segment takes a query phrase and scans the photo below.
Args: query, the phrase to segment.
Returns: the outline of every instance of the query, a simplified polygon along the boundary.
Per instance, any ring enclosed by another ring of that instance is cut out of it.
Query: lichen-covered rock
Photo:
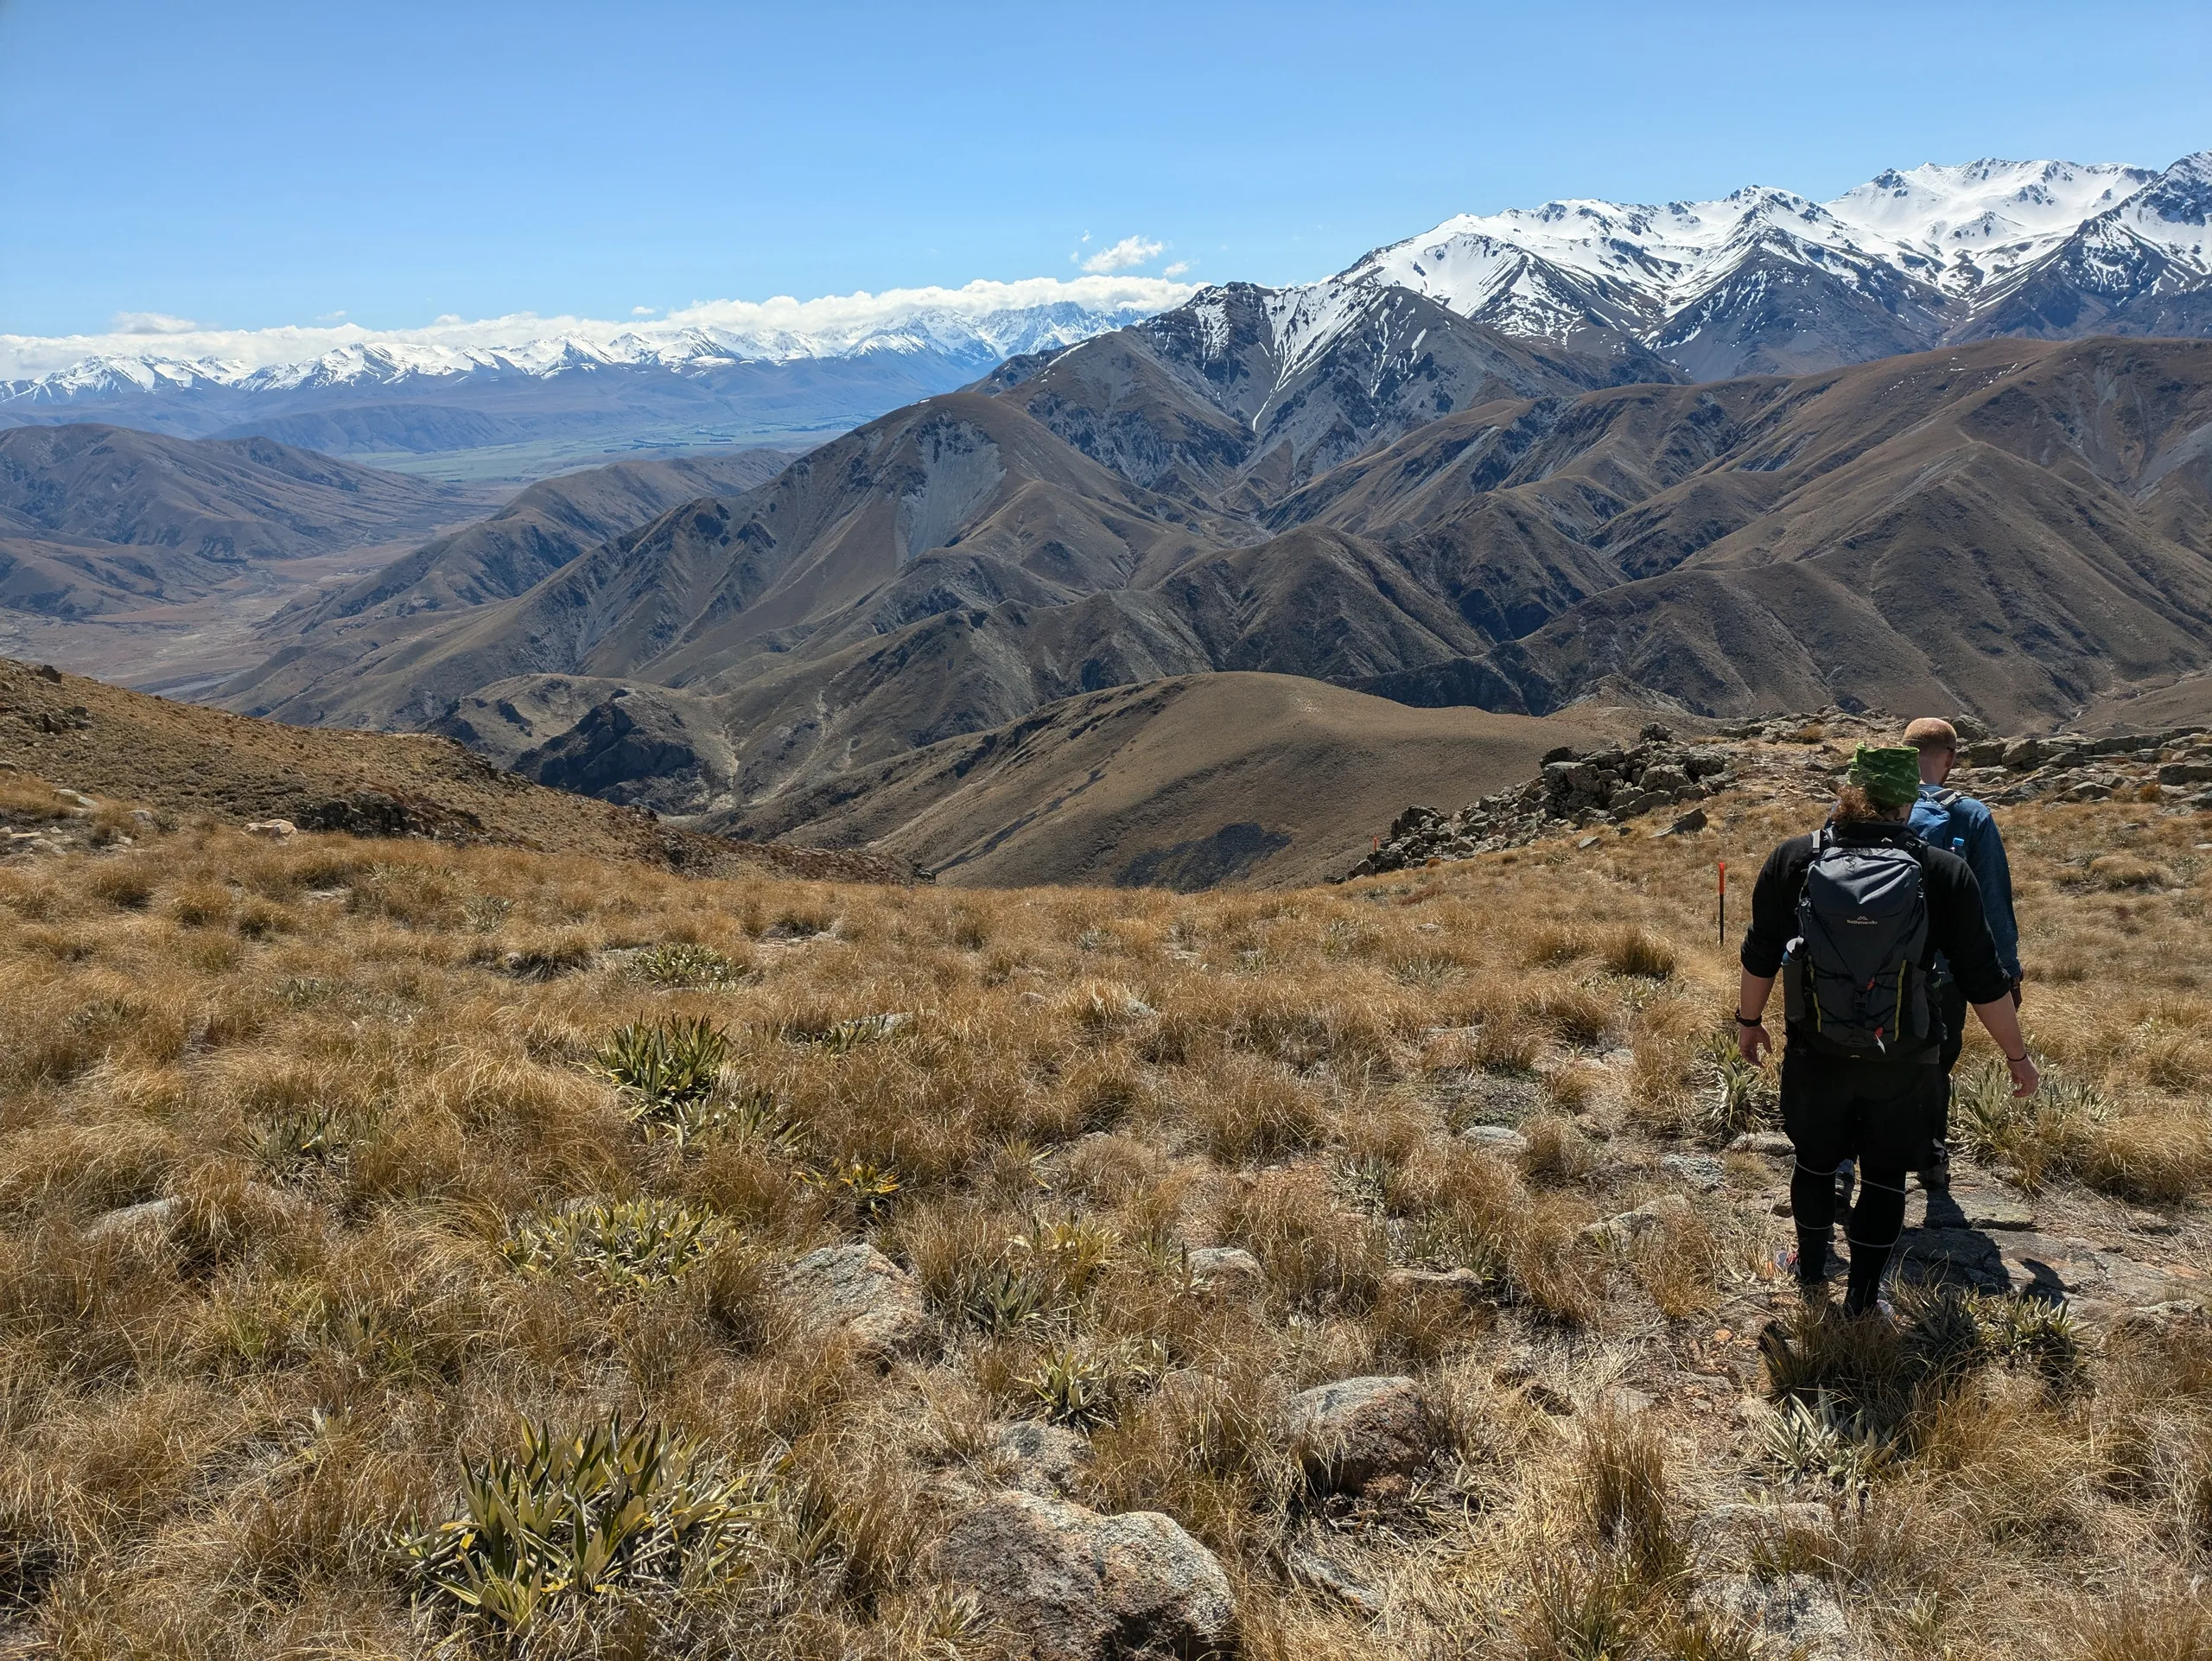
[[[1771,1644],[1778,1652],[1812,1661],[1851,1661],[1858,1653],[1835,1594],[1825,1581],[1799,1571],[1769,1581],[1746,1575],[1729,1578],[1703,1587],[1694,1600],[1700,1607],[1731,1618]]]
[[[995,1448],[1007,1468],[1007,1486],[1023,1492],[1050,1497],[1065,1497],[1072,1491],[1090,1458],[1090,1445],[1083,1435],[1065,1427],[1033,1421],[1020,1421],[1004,1425],[995,1438]]]
[[[883,1357],[911,1352],[926,1346],[931,1327],[923,1295],[910,1276],[874,1248],[863,1243],[823,1247],[792,1263],[785,1278],[785,1290],[823,1323],[842,1328],[869,1352]]]
[[[987,1620],[1016,1634],[1032,1661],[1120,1661],[1123,1658],[1228,1656],[1235,1651],[1236,1605],[1227,1577],[1215,1556],[1171,1518],[1154,1511],[1106,1515],[1036,1494],[1007,1491],[991,1495],[957,1519],[935,1551],[938,1577],[975,1594]]]
[[[1404,1376],[1369,1376],[1342,1380],[1302,1391],[1289,1402],[1291,1422],[1309,1479],[1323,1489],[1356,1494],[1386,1479],[1408,1480],[1428,1462],[1440,1441],[1439,1422],[1418,1380]]]

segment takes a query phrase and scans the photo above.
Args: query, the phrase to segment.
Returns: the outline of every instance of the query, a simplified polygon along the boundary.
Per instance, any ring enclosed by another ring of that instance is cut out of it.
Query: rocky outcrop
[[[964,1512],[937,1548],[934,1562],[938,1578],[976,1594],[987,1620],[1016,1635],[1019,1653],[1037,1661],[1116,1661],[1135,1657],[1221,1658],[1235,1652],[1236,1609],[1233,1594],[1219,1561],[1173,1520],[1160,1513],[1139,1511],[1109,1516],[1036,1494],[1009,1491],[995,1493]]]
[[[1656,723],[1646,727],[1634,747],[1611,745],[1580,751],[1563,747],[1547,754],[1540,775],[1516,789],[1486,797],[1453,815],[1416,805],[1401,814],[1379,847],[1348,875],[1356,876],[1407,868],[1435,858],[1463,858],[1521,843],[1567,828],[1618,824],[1653,812],[1703,800],[1730,783],[1732,755],[1724,745],[1677,743],[1669,729]]]
[[[1427,1465],[1440,1441],[1439,1422],[1418,1380],[1403,1376],[1372,1376],[1345,1379],[1300,1392],[1289,1402],[1291,1422],[1309,1480],[1324,1491],[1357,1494],[1388,1480],[1405,1482]]]
[[[868,1352],[883,1358],[912,1352],[925,1346],[932,1330],[922,1292],[909,1275],[871,1245],[854,1244],[823,1247],[798,1260],[785,1274],[785,1292],[822,1324],[841,1328]]]
[[[1573,830],[1627,835],[1633,819],[1657,824],[1659,834],[1692,834],[1707,826],[1702,799],[1740,786],[1770,793],[1809,786],[1824,792],[1839,782],[1852,742],[1895,742],[1901,722],[1831,710],[1812,715],[1773,717],[1720,727],[1695,742],[1680,743],[1662,724],[1647,725],[1637,745],[1550,752],[1539,775],[1515,789],[1486,797],[1452,815],[1420,805],[1405,809],[1370,854],[1345,874],[1347,879],[1474,856]],[[2125,735],[1992,738],[1964,716],[1957,719],[1963,746],[1950,785],[1994,806],[2038,801],[2087,802],[2123,796],[2192,811],[2212,811],[2212,734],[2192,727]]]

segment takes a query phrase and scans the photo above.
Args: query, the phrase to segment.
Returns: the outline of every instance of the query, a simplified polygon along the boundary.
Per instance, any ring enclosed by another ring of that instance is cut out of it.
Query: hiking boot
[[[1828,1295],[1828,1282],[1824,1263],[1813,1272],[1808,1274],[1802,1263],[1799,1248],[1795,1244],[1777,1249],[1773,1254],[1772,1261],[1777,1270],[1788,1278],[1807,1301],[1825,1301]]]
[[[1948,1143],[1939,1138],[1935,1143],[1929,1162],[1918,1174],[1922,1189],[1933,1193],[1948,1193],[1951,1177],[1951,1156]]]

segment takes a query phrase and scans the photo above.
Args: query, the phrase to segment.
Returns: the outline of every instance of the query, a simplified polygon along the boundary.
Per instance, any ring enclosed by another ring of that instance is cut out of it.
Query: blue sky
[[[377,329],[523,311],[613,318],[696,302],[1060,275],[1126,238],[1159,249],[1130,270],[1187,266],[1186,280],[1302,281],[1447,217],[1572,194],[1648,200],[1712,195],[1754,181],[1828,196],[1887,166],[1994,155],[2164,163],[2212,143],[2212,5],[1942,6],[1155,4],[747,4],[378,0],[0,0],[0,334],[104,333],[118,314],[162,314],[228,330],[346,317]]]

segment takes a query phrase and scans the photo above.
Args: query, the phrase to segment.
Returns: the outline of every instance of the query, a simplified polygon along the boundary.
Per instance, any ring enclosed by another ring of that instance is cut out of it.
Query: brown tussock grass
[[[998,1480],[997,1427],[1045,1410],[1034,1380],[1054,1356],[1096,1370],[1100,1403],[1079,1499],[1166,1511],[1225,1556],[1252,1657],[1566,1655],[1601,1627],[1620,1653],[1738,1654],[1690,1599],[1716,1569],[1691,1546],[1708,1508],[1793,1482],[1764,1462],[1725,1397],[1680,1396],[1683,1370],[1732,1364],[1776,1219],[1711,1194],[1618,1251],[1582,1231],[1654,1193],[1661,1150],[1714,1148],[1711,1040],[1733,993],[1733,962],[1710,935],[1711,858],[1745,863],[1796,823],[1745,807],[1714,837],[1609,844],[1600,863],[1540,850],[1311,894],[937,893],[747,878],[698,882],[567,856],[306,837],[282,845],[190,827],[132,850],[0,869],[0,1592],[26,1644],[67,1655],[486,1654],[498,1646],[449,1611],[410,1609],[381,1543],[408,1514],[453,1515],[463,1459],[514,1446],[520,1414],[578,1426],[619,1410],[674,1424],[763,1485],[772,1516],[727,1585],[577,1606],[532,1635],[536,1654],[990,1654],[988,1634],[948,1615],[922,1567],[964,1480]],[[1825,1531],[1777,1531],[1735,1568],[1808,1572],[1915,1652],[2035,1656],[2056,1632],[2114,1654],[2199,1654],[2203,1627],[2186,1578],[2212,1566],[2212,1348],[2186,1323],[2116,1333],[2064,1381],[1986,1359],[1940,1398],[1879,1397],[1903,1439]],[[2212,1080],[2212,941],[2193,824],[2139,804],[2008,813],[2028,945],[2028,1030],[2075,1094],[1992,1127],[1992,1161],[2066,1208],[2158,1205],[2182,1219],[2169,1260],[2200,1261],[2191,1212],[2212,1185],[2201,1092]],[[1424,1486],[1327,1516],[1302,1479],[1284,1404],[1304,1386],[1377,1371],[1421,1378],[1447,1444]],[[583,1273],[524,1275],[500,1251],[517,1223],[576,1199],[680,1201],[712,1217],[718,1242],[675,1282],[627,1289]],[[721,1092],[758,1111],[685,1147],[645,1130],[592,1058],[616,1028],[683,1017],[728,1034]],[[782,1267],[814,1245],[864,1238],[917,1276],[933,1327],[923,1352],[881,1365],[789,1303]],[[1356,1514],[1357,1556],[1391,1610],[1375,1627],[1287,1571],[1288,1543]],[[1185,1249],[1243,1244],[1263,1266],[1255,1295],[1211,1294],[1188,1277]],[[728,973],[695,985],[642,977],[639,950],[711,946]],[[1453,1132],[1483,1121],[1520,1127],[1520,1156]],[[1660,1399],[1644,1416],[1604,1405],[1613,1378]],[[145,1226],[92,1226],[119,1206],[176,1202]],[[1878,1397],[1882,1358],[1829,1356]],[[1471,1285],[1391,1278],[1402,1268],[1471,1270]],[[896,1179],[869,1198],[837,1174],[857,1165]]]

